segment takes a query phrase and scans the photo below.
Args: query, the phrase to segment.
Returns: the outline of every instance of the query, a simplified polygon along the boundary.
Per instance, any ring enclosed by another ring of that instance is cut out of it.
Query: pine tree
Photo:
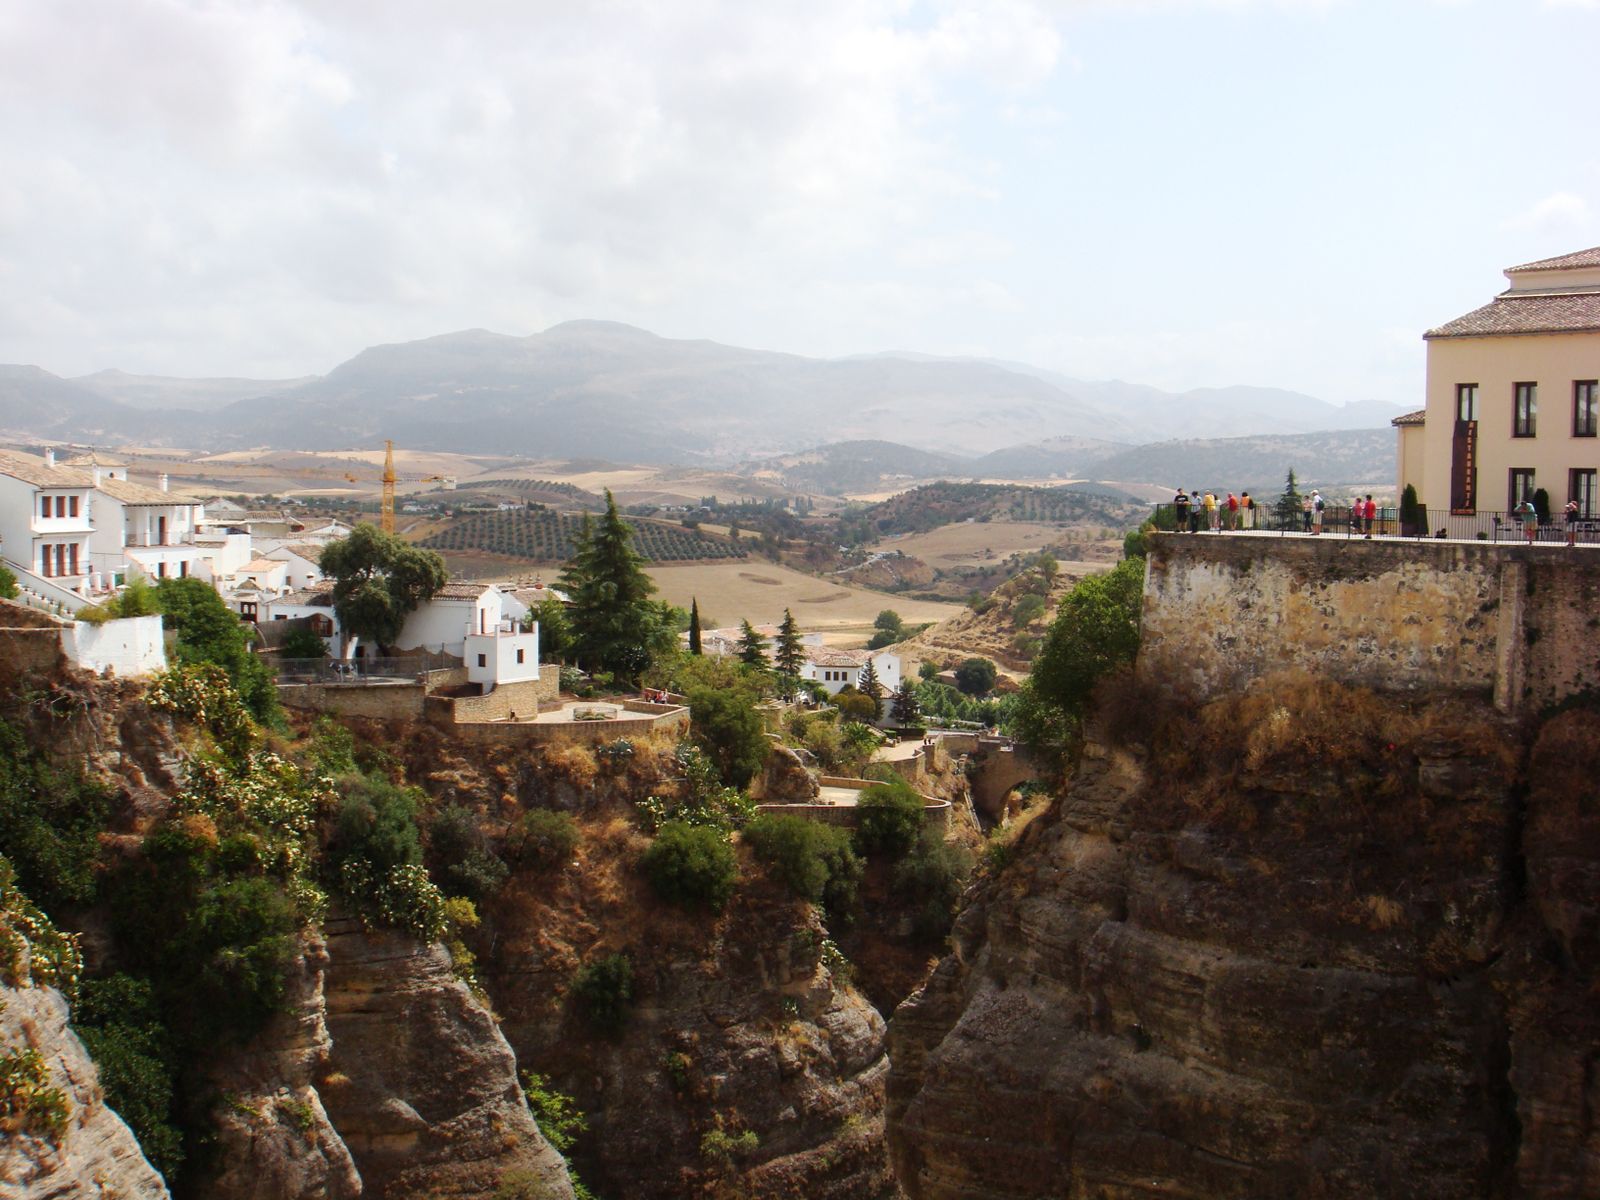
[[[774,645],[774,661],[778,670],[786,675],[799,676],[804,662],[804,651],[797,623],[790,610],[786,608]]]
[[[597,523],[586,514],[575,541],[574,554],[561,579],[572,602],[570,622],[575,659],[585,667],[610,671],[632,679],[649,664],[651,647],[658,641],[662,617],[661,607],[649,600],[656,587],[642,568],[642,558],[631,548],[632,529],[619,515],[612,492],[606,491],[606,510]]]
[[[692,598],[688,636],[689,653],[698,656],[703,654],[702,646],[700,616],[698,611],[697,598]]]
[[[747,619],[742,622],[742,628],[739,652],[740,661],[748,666],[764,669],[770,665],[766,652],[767,641]]]
[[[877,674],[874,661],[869,657],[859,676],[858,689],[863,695],[870,697],[874,705],[875,710],[873,719],[876,720],[882,716],[882,703],[884,692],[884,687]]]
[[[895,693],[891,712],[895,721],[902,727],[916,724],[921,714],[915,684],[908,678],[903,681]]]
[[[1291,524],[1299,520],[1301,511],[1302,498],[1298,488],[1294,470],[1290,468],[1287,474],[1285,490],[1275,506],[1277,514],[1282,522]]]

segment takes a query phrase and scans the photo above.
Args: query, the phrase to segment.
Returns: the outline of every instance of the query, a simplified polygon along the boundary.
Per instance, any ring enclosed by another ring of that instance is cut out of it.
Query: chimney
[[[92,480],[93,486],[98,487],[101,481],[101,469],[98,465],[92,466]]]
[[[56,457],[54,448],[47,448],[44,453],[45,465],[53,469],[56,465]]]
[[[163,492],[168,492],[170,481],[168,473],[160,473],[158,480],[159,489]]]

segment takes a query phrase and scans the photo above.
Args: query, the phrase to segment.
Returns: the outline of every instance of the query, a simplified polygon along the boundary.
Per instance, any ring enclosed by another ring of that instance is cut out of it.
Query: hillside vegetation
[[[543,509],[521,510],[475,514],[456,520],[451,526],[422,540],[422,547],[447,552],[486,552],[550,563],[566,562],[572,557],[574,541],[582,525],[582,516]],[[633,523],[635,548],[646,561],[667,562],[745,558],[747,553],[739,544],[720,537],[654,521],[638,520]]]
[[[867,508],[861,516],[878,534],[925,532],[953,522],[1003,519],[1040,522],[1091,523],[1115,526],[1126,524],[1142,506],[1130,499],[1071,487],[1039,488],[1014,485],[941,482],[918,487]]]

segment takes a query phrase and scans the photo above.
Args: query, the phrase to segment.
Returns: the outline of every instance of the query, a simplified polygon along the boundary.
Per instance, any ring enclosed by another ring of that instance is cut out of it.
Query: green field
[[[509,556],[541,564],[565,563],[572,557],[574,540],[582,526],[582,516],[543,509],[522,509],[511,511],[475,514],[457,519],[448,527],[420,541],[423,547],[447,553],[475,552]],[[642,519],[632,520],[634,549],[649,562],[675,562],[746,558],[746,551],[735,542],[676,525]]]

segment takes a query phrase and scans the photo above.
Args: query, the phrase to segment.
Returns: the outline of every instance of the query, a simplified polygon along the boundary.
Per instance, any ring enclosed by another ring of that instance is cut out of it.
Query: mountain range
[[[1026,464],[1046,460],[1067,468],[1125,446],[1186,436],[1268,435],[1385,426],[1401,409],[1371,402],[1339,407],[1299,393],[1258,387],[1202,389],[1176,394],[1135,384],[1075,380],[1023,364],[903,354],[824,359],[661,337],[633,327],[602,321],[573,321],[524,338],[474,330],[366,349],[324,376],[292,380],[180,379],[107,372],[66,380],[33,366],[0,366],[0,431],[14,438],[138,442],[214,450],[260,445],[309,450],[369,447],[388,437],[403,445],[467,453],[491,451],[538,458],[597,457],[623,462],[728,464],[834,442],[891,441],[936,455],[1010,454],[985,474],[1041,474]]]

